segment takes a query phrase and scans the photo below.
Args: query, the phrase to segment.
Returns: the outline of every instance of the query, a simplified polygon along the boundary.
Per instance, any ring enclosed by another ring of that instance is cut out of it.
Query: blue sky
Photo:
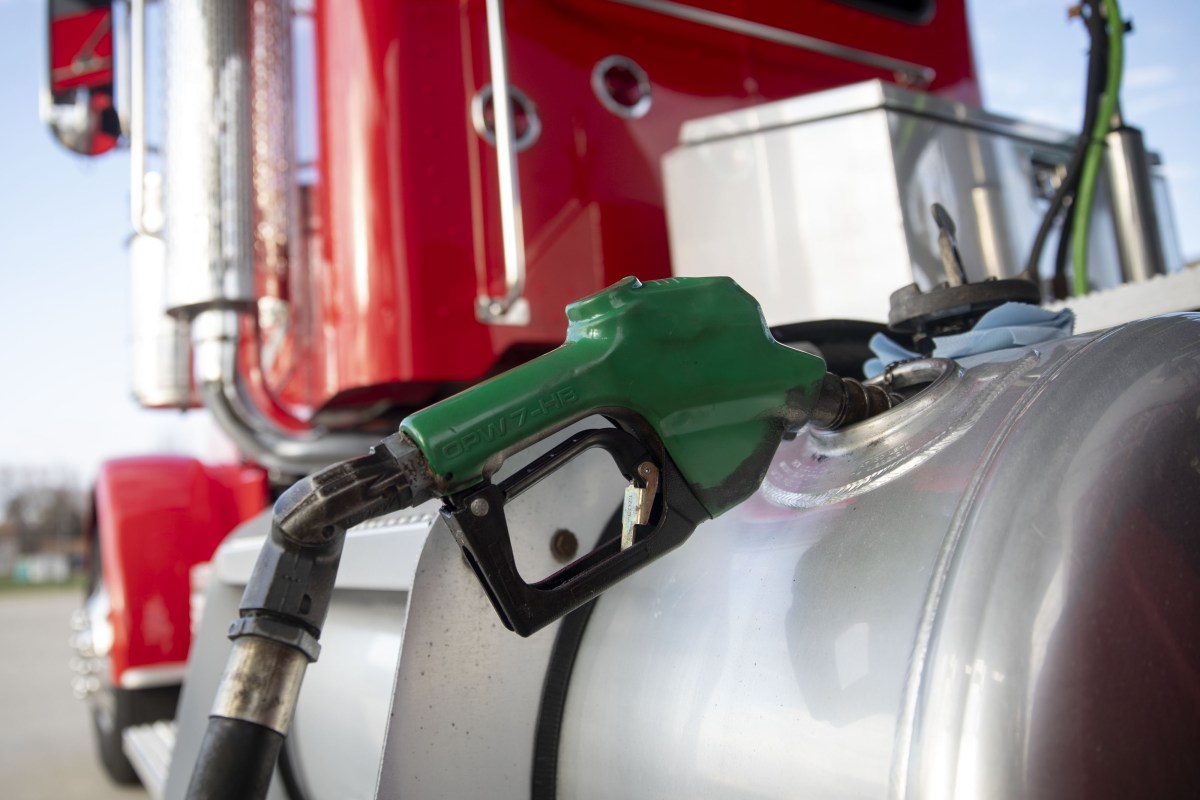
[[[154,451],[207,449],[207,427],[200,415],[140,411],[129,397],[129,290],[125,246],[128,235],[128,160],[124,153],[89,160],[63,151],[38,121],[38,90],[44,56],[43,0],[0,0],[0,105],[6,112],[0,139],[5,155],[0,161],[0,365],[0,464],[64,465],[76,469],[84,481],[103,458]],[[1165,0],[1128,0],[1122,10],[1134,19],[1136,33],[1128,39],[1127,75],[1123,97],[1127,120],[1145,130],[1149,146],[1163,153],[1172,183],[1176,214],[1186,255],[1200,257],[1200,229],[1190,223],[1200,218],[1200,153],[1195,144],[1200,125],[1200,3]],[[1086,41],[1081,24],[1068,22],[1062,0],[971,0],[969,5],[987,109],[1073,129],[1079,122]]]

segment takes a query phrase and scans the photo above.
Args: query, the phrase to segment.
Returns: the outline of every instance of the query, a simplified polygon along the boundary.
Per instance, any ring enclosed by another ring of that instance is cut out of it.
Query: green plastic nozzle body
[[[401,423],[401,430],[421,449],[444,494],[473,486],[488,478],[508,456],[586,416],[598,413],[652,433],[713,517],[755,492],[785,431],[802,427],[815,403],[826,368],[821,358],[777,343],[768,330],[757,302],[730,278],[675,278],[643,283],[631,277],[567,307],[569,325],[565,343],[557,349],[410,416]]]

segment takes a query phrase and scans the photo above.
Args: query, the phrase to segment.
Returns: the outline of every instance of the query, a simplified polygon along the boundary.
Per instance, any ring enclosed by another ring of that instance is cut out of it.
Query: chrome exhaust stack
[[[268,417],[258,408],[238,370],[238,356],[242,314],[229,310],[208,310],[198,315],[192,322],[195,376],[202,401],[226,434],[250,458],[277,473],[297,475],[310,473],[331,463],[365,453],[378,442],[379,436],[341,432],[331,433],[319,427],[298,431],[284,429]]]
[[[255,262],[262,264],[267,284],[286,278],[291,253],[297,251],[293,170],[290,38],[291,10],[286,0],[269,0],[248,5],[238,0],[164,0],[162,28],[169,91],[166,96],[164,239],[166,243],[165,308],[170,315],[189,324],[196,390],[227,435],[250,457],[278,473],[304,474],[334,461],[357,455],[378,438],[282,424],[256,404],[239,366],[243,335],[257,335]]]
[[[253,307],[253,236],[251,212],[249,110],[249,31],[247,5],[235,0],[168,0],[163,6],[166,80],[170,89],[165,95],[166,131],[165,237],[167,244],[166,302],[169,313],[190,318],[212,309],[244,310]]]

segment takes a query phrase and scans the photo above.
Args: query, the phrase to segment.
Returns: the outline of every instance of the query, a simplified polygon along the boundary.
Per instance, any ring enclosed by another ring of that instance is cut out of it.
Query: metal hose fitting
[[[901,397],[878,386],[864,384],[852,378],[843,378],[827,372],[823,380],[819,397],[811,415],[810,424],[821,429],[836,430],[869,418],[888,410],[902,401]]]

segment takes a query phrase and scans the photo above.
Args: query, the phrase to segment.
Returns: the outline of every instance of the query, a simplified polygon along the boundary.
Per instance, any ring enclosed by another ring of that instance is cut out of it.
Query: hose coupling
[[[878,386],[864,384],[852,378],[843,378],[831,373],[825,373],[819,397],[809,421],[815,427],[827,430],[836,430],[869,418],[888,410],[902,401],[901,397]]]

